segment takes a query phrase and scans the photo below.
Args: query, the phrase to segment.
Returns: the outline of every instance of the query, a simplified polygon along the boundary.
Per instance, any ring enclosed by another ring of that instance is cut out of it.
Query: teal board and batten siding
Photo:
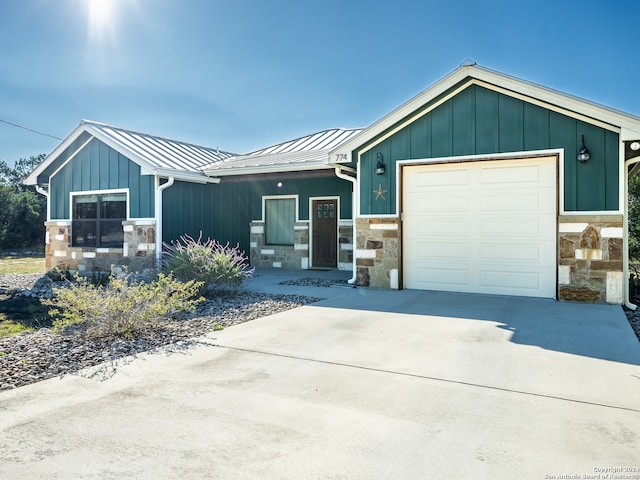
[[[50,190],[51,220],[70,219],[70,193],[74,192],[117,189],[129,189],[129,218],[154,218],[154,178],[150,175],[140,175],[140,166],[100,141],[94,138],[50,179]]]
[[[275,177],[265,180],[258,180],[255,176],[247,181],[223,178],[221,183],[201,185],[177,181],[163,192],[163,241],[168,244],[186,234],[197,239],[201,232],[203,239],[212,238],[222,243],[239,244],[242,251],[249,252],[250,244],[250,221],[262,219],[262,198],[266,196],[287,195],[298,195],[298,212],[300,220],[309,220],[309,197],[340,196],[341,219],[351,219],[351,184],[334,176],[321,176],[288,178],[283,175],[280,179]],[[277,186],[278,181],[282,181],[282,188]]]
[[[471,85],[452,98],[417,119],[361,155],[360,183],[361,187],[361,214],[396,214],[396,161],[401,160],[501,153],[563,148],[565,152],[564,173],[564,191],[565,211],[616,211],[619,207],[619,139],[616,133],[516,98],[476,85]],[[583,165],[577,162],[576,155],[581,146],[581,134],[584,138],[592,159]],[[386,167],[386,173],[380,176],[375,174],[377,153],[382,153]],[[357,158],[358,150],[352,154]],[[375,190],[383,193],[376,195]]]

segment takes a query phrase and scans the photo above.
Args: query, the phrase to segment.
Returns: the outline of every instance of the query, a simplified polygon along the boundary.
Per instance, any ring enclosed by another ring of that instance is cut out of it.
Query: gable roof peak
[[[640,117],[516,77],[481,66],[476,63],[464,62],[460,66],[366,128],[356,137],[345,142],[331,150],[330,156],[339,155],[351,159],[351,153],[389,129],[403,125],[410,121],[415,112],[424,108],[441,96],[453,96],[463,89],[475,83],[497,91],[545,106],[594,124],[607,125],[612,129],[621,133],[620,137],[622,141],[640,138]]]
[[[142,175],[156,175],[171,176],[189,181],[204,182],[209,181],[202,171],[205,166],[221,162],[235,154],[218,149],[135,131],[100,122],[83,119],[75,129],[65,138],[25,180],[26,184],[48,183],[48,177],[56,172],[59,167],[71,158],[94,138],[100,141],[140,166]],[[67,151],[70,147],[74,151]]]

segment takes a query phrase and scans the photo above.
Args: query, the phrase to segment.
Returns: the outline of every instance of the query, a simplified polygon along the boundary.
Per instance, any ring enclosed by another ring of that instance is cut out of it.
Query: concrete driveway
[[[201,339],[202,343],[182,353],[142,355],[123,366],[106,381],[79,375],[46,381],[0,394],[0,478],[17,479],[147,478],[284,479],[562,478],[617,478],[640,478],[640,347],[620,307],[563,303],[547,300],[427,292],[281,286],[276,276],[263,275],[250,282],[250,289],[319,295],[328,300],[233,327]]]

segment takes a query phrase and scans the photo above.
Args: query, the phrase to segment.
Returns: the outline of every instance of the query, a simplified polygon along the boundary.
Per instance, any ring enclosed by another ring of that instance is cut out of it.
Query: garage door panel
[[[454,242],[450,243],[449,242],[441,243],[422,241],[419,244],[419,252],[417,258],[421,261],[438,262],[444,259],[456,261],[466,260],[470,255],[469,249],[466,244]]]
[[[485,271],[480,272],[480,284],[488,293],[503,294],[519,294],[525,296],[530,296],[530,293],[534,293],[540,290],[541,284],[543,280],[541,273],[509,272]]]
[[[473,162],[454,164],[405,167],[403,171],[403,281],[407,288],[547,297],[556,297],[557,221],[557,193],[556,156],[531,159]]]
[[[537,165],[515,165],[507,167],[485,167],[480,169],[480,184],[492,184],[501,183],[509,185],[516,183],[520,183],[537,185],[540,181],[541,176],[540,167]]]
[[[461,289],[460,291],[466,291],[468,284],[468,271],[466,266],[455,268],[443,265],[441,268],[435,267],[420,267],[417,271],[418,275],[417,280],[422,289],[439,289],[444,285],[450,288]]]
[[[479,245],[479,261],[507,261],[511,263],[520,263],[525,264],[532,263],[537,263],[544,260],[541,247],[537,244],[529,244],[517,245],[502,243],[502,244]]]
[[[533,211],[538,212],[545,202],[542,194],[535,192],[522,191],[509,189],[492,194],[486,194],[480,197],[480,208],[484,211],[492,211],[496,212],[503,211],[513,211],[514,207],[524,211]],[[505,203],[505,196],[509,197],[509,203]]]
[[[469,208],[469,199],[465,196],[460,195],[456,196],[443,196],[439,197],[429,198],[420,198],[416,200],[416,206],[421,211],[429,212],[436,211],[441,212],[445,211],[452,212],[466,212]]]
[[[493,218],[487,218],[480,223],[479,227],[479,231],[482,236],[498,236],[519,237],[540,237],[546,232],[541,219],[529,217],[495,217]]]
[[[428,219],[420,219],[417,228],[416,234],[419,236],[436,236],[440,238],[444,236],[450,235],[457,239],[462,235],[469,233],[469,222],[467,218],[455,219],[449,219],[445,217],[428,217]]]
[[[468,172],[460,169],[438,169],[440,170],[430,173],[420,172],[411,178],[415,181],[412,182],[413,186],[422,187],[429,186],[439,188],[444,188],[459,185],[457,186],[468,185]]]

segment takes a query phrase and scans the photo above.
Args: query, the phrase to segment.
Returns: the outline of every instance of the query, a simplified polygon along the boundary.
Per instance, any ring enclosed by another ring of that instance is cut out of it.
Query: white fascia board
[[[153,174],[159,177],[167,178],[172,177],[176,180],[202,184],[211,183],[219,183],[221,179],[217,178],[208,177],[204,175],[199,173],[187,172],[183,172],[170,169],[155,169]]]
[[[640,117],[635,116],[606,107],[586,100],[478,66],[464,66],[457,69],[385,116],[367,128],[350,140],[330,152],[330,159],[341,158],[345,155],[350,159],[351,152],[389,128],[432,100],[467,78],[483,81],[495,86],[523,95],[586,117],[585,122],[592,118],[595,124],[608,123],[615,130],[622,129],[622,140],[638,139],[632,136],[640,130]]]
[[[624,127],[623,127],[621,131],[620,138],[621,141],[635,141],[640,140],[640,128],[635,129]]]
[[[87,130],[85,125],[81,123],[56,147],[54,149],[29,175],[23,182],[28,185],[33,185],[37,184],[37,177],[60,155],[84,132]]]
[[[480,67],[474,67],[474,77],[514,91],[543,101],[589,117],[597,121],[604,122],[619,128],[640,129],[640,117],[621,111],[575,96],[533,83]]]
[[[347,172],[353,175],[354,177],[357,176],[357,168],[350,167],[340,164],[328,164],[333,168],[339,168],[342,172]]]
[[[333,170],[333,166],[324,163],[322,164],[308,165],[302,164],[274,165],[250,167],[243,167],[224,169],[208,169],[202,171],[207,175],[218,177],[250,175],[272,173],[283,173],[300,171]]]

